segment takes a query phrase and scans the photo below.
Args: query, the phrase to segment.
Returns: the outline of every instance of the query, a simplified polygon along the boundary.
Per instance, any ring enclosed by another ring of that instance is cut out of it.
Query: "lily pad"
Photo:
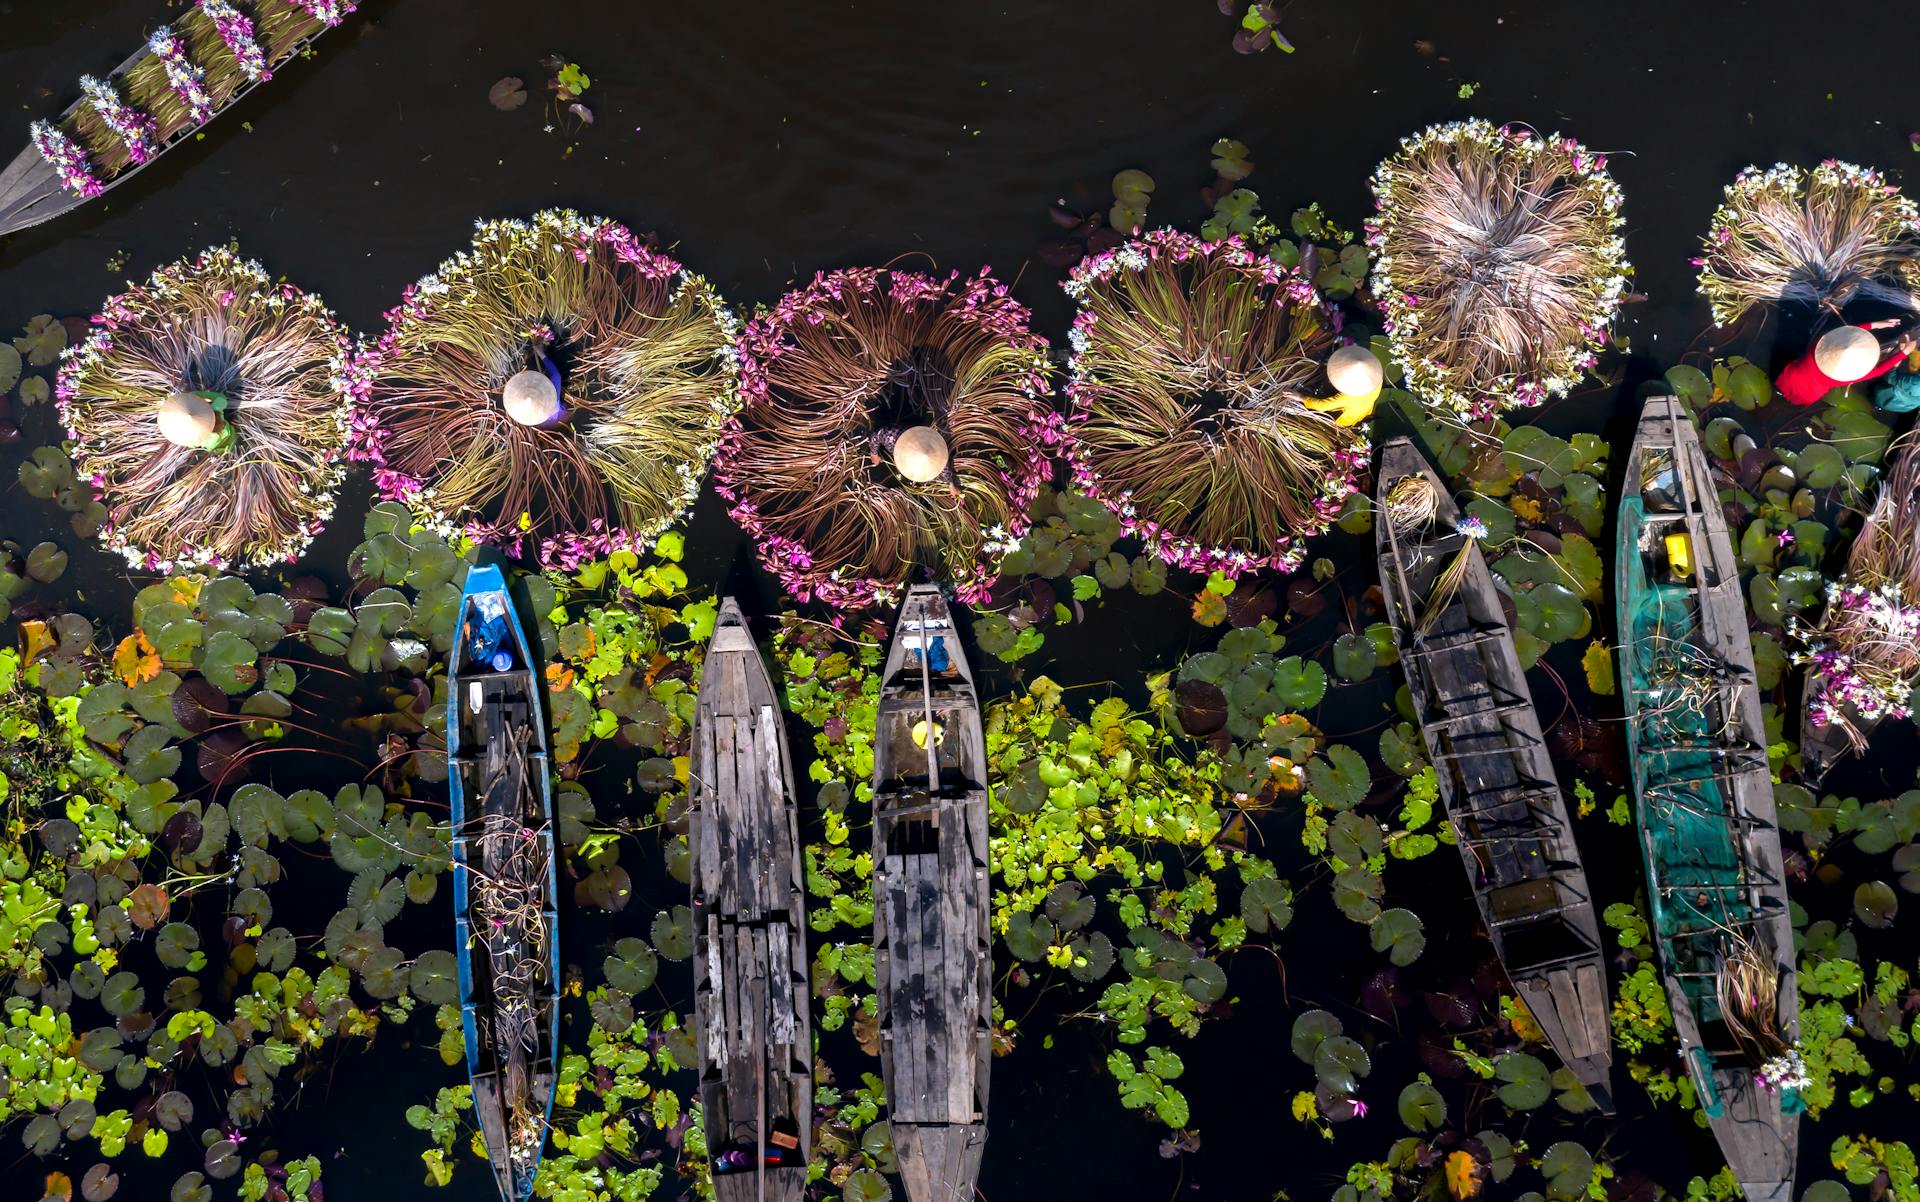
[[[1336,809],[1348,809],[1363,800],[1370,786],[1370,777],[1364,758],[1344,744],[1333,744],[1327,747],[1324,758],[1316,756],[1308,765],[1310,789],[1317,800]]]
[[[1369,927],[1371,945],[1376,952],[1386,952],[1394,965],[1404,967],[1419,959],[1426,944],[1422,919],[1413,911],[1401,908],[1385,910]]]
[[[1259,934],[1268,934],[1285,928],[1291,921],[1293,913],[1291,892],[1285,882],[1274,878],[1260,878],[1248,883],[1241,896],[1241,916],[1249,930]]]
[[[1514,1110],[1530,1110],[1547,1102],[1552,1094],[1550,1073],[1545,1064],[1535,1057],[1524,1053],[1509,1053],[1497,1057],[1494,1062],[1495,1077],[1504,1083],[1497,1091],[1501,1101]]]
[[[1422,1081],[1416,1081],[1403,1088],[1396,1104],[1399,1116],[1408,1129],[1416,1133],[1437,1130],[1445,1125],[1447,1110],[1444,1098],[1432,1085]]]
[[[1899,907],[1899,899],[1891,886],[1884,881],[1876,880],[1860,884],[1853,894],[1853,910],[1856,917],[1866,926],[1877,929],[1885,929],[1892,926]]]
[[[660,955],[675,962],[686,961],[693,954],[692,911],[686,905],[677,905],[669,911],[659,911],[654,917],[651,927],[651,942]]]
[[[1317,706],[1326,693],[1327,679],[1325,670],[1317,663],[1303,660],[1298,656],[1288,656],[1275,663],[1271,688],[1282,704],[1292,711],[1299,712]]]
[[[623,937],[615,943],[613,953],[606,958],[603,967],[609,984],[631,995],[638,995],[652,985],[658,974],[658,958],[650,947],[642,940],[635,937]]]
[[[408,978],[409,987],[414,995],[429,1005],[450,1005],[458,999],[457,966],[454,954],[444,949],[434,949],[425,952],[415,959],[409,969]]]
[[[1290,1036],[1290,1046],[1296,1057],[1309,1064],[1313,1063],[1317,1049],[1324,1040],[1342,1033],[1343,1025],[1336,1015],[1324,1010],[1314,1009],[1300,1014],[1293,1023]]]

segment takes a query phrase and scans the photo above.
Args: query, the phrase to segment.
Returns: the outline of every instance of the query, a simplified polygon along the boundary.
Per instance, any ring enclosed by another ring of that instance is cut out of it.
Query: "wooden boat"
[[[1676,398],[1654,396],[1645,405],[1628,459],[1618,524],[1617,605],[1628,741],[1651,901],[1653,934],[1683,1055],[1705,1115],[1749,1202],[1790,1202],[1797,1153],[1800,1101],[1795,1087],[1768,1085],[1758,1073],[1798,1039],[1798,1001],[1793,942],[1761,711],[1736,560],[1722,509],[1691,417]]]
[[[875,736],[874,815],[875,954],[881,1059],[896,1161],[910,1202],[972,1202],[984,1145],[991,1043],[991,997],[986,760],[979,702],[955,622],[937,589],[919,585],[907,592],[884,668]]]
[[[1379,518],[1375,521],[1380,578],[1412,702],[1489,940],[1516,990],[1561,1059],[1599,1105],[1611,1109],[1609,1006],[1603,942],[1583,865],[1500,597],[1478,543],[1455,528],[1461,514],[1439,477],[1407,438],[1395,438],[1382,449],[1376,475]],[[1430,520],[1398,528],[1388,517],[1386,496],[1401,480],[1422,480],[1437,503]],[[1457,585],[1436,596],[1435,583],[1451,566],[1464,568]]]
[[[173,27],[186,41],[189,58],[205,69],[214,110],[206,122],[194,122],[177,101],[166,105],[167,115],[156,114],[153,150],[145,162],[133,162],[111,132],[95,124],[86,129],[89,104],[85,97],[70,104],[53,123],[94,158],[102,194],[121,185],[181,144],[192,140],[211,122],[267,80],[247,78],[238,68],[231,51],[221,42],[211,20],[194,8],[178,16]],[[57,218],[93,199],[71,190],[31,143],[0,174],[0,236]],[[307,52],[314,41],[333,27],[286,0],[238,0],[237,7],[252,19],[269,73]],[[155,82],[156,55],[144,45],[106,77],[125,102],[146,111],[166,84],[162,68]],[[352,11],[351,2],[339,6],[346,12]]]
[[[719,1202],[798,1202],[806,1187],[811,1141],[812,1075],[806,923],[796,800],[780,702],[745,621],[733,599],[724,599],[703,665],[693,735],[690,830],[695,947],[695,1020],[703,1111],[714,1193]]]
[[[561,979],[556,909],[557,887],[550,777],[539,679],[499,567],[469,568],[449,674],[448,744],[457,961],[466,1054],[476,1116],[504,1202],[527,1202],[545,1145],[554,1093]]]

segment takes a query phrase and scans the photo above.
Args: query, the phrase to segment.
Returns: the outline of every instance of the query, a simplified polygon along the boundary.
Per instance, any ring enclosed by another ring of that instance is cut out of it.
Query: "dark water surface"
[[[1615,404],[1697,342],[1706,319],[1686,262],[1726,182],[1746,164],[1843,157],[1898,170],[1912,159],[1911,39],[1873,6],[1806,8],[1656,4],[1295,3],[1284,24],[1299,53],[1240,58],[1228,46],[1235,24],[1206,0],[1051,3],[524,3],[378,0],[191,145],[86,210],[0,243],[0,330],[39,312],[88,313],[124,279],[226,238],[329,301],[354,330],[370,331],[408,283],[466,244],[473,219],[568,204],[653,232],[743,308],[824,267],[896,260],[967,270],[990,263],[1061,343],[1071,308],[1034,249],[1053,235],[1046,206],[1105,207],[1114,171],[1139,166],[1158,179],[1153,221],[1196,222],[1210,142],[1231,135],[1252,147],[1254,188],[1277,215],[1316,199],[1343,225],[1366,216],[1368,173],[1401,136],[1431,122],[1475,114],[1564,130],[1608,154],[1627,198],[1628,246],[1646,299],[1622,322],[1635,350],[1622,383],[1559,404],[1543,419],[1560,428],[1612,429]],[[1379,1158],[1400,1130],[1387,1092],[1331,1146],[1287,1117],[1287,1101],[1310,1077],[1285,1049],[1292,1014],[1310,1004],[1333,1008],[1380,1040],[1374,1079],[1399,1083],[1412,1072],[1413,1050],[1351,1008],[1359,970],[1379,963],[1319,890],[1282,941],[1286,975],[1246,957],[1235,967],[1236,1013],[1181,1049],[1203,1152],[1185,1163],[1158,1155],[1161,1130],[1118,1108],[1097,1029],[1043,1051],[1034,1040],[997,1064],[983,1195],[988,1199],[1323,1199],[1352,1160]],[[309,1080],[266,1135],[289,1155],[320,1154],[331,1200],[426,1194],[404,1108],[456,1079],[425,1045],[405,1053],[384,1038],[377,1056],[351,1055]],[[82,71],[106,72],[166,15],[158,0],[0,4],[6,129],[62,108]],[[1108,602],[1093,629],[1051,636],[1041,667],[1063,681],[1138,681],[1203,634],[1165,597]],[[53,437],[46,409],[20,416],[28,438],[0,456],[0,532],[31,544],[49,536],[77,553],[65,580],[92,615],[125,625],[130,589],[117,562],[77,545],[62,515],[14,487],[18,452]],[[1469,971],[1484,953],[1457,864],[1445,853],[1394,870],[1391,888],[1422,899],[1431,942],[1420,969],[1434,978]],[[1579,1131],[1590,1148],[1604,1137],[1672,1190],[1719,1166],[1710,1141],[1648,1111],[1621,1073],[1622,1124]],[[693,519],[691,572],[773,601],[711,493]],[[541,57],[555,52],[591,74],[592,129],[544,133]],[[1629,898],[1639,865],[1625,832],[1582,823],[1581,836],[1607,900]],[[355,475],[334,526],[302,567],[336,578],[357,535],[367,484]],[[1384,673],[1324,724],[1337,736],[1377,725],[1391,690]],[[35,1198],[45,1165],[0,1159],[0,1199]],[[656,872],[621,919],[641,930],[655,908],[683,899]],[[512,114],[490,108],[486,90],[503,75],[524,77],[533,98]],[[485,1172],[464,1157],[446,1202],[494,1196]],[[1809,1139],[1801,1180],[1824,1175],[1825,1140]],[[1324,554],[1363,555],[1360,542],[1332,540]],[[569,959],[591,954],[591,940],[570,932]],[[1544,1110],[1532,1120],[1549,1143],[1557,1121]],[[1295,839],[1284,819],[1268,832],[1277,847]],[[164,1183],[121,1194],[161,1197]]]

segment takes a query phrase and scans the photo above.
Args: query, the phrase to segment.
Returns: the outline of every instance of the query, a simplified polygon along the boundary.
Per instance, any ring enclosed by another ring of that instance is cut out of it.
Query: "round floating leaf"
[[[245,1164],[238,1145],[230,1140],[220,1139],[208,1146],[205,1153],[204,1168],[207,1177],[214,1180],[227,1180],[240,1173]]]
[[[1579,1144],[1562,1140],[1548,1148],[1540,1163],[1540,1171],[1548,1178],[1548,1193],[1557,1199],[1573,1200],[1584,1196],[1590,1184],[1593,1166],[1591,1155]]]
[[[61,1131],[55,1116],[43,1114],[32,1118],[23,1128],[21,1137],[23,1145],[36,1156],[44,1157],[52,1153],[61,1143]]]
[[[105,974],[99,965],[89,960],[77,964],[70,976],[69,983],[76,997],[86,1000],[97,998],[104,984]],[[105,1027],[100,1030],[111,1030]]]
[[[638,995],[653,984],[658,972],[658,958],[650,947],[641,939],[634,937],[623,937],[615,943],[613,953],[606,958],[603,968],[609,985],[631,995]]]
[[[1378,657],[1374,644],[1362,634],[1346,633],[1336,639],[1333,648],[1333,663],[1336,674],[1346,681],[1362,681],[1372,675],[1378,666]]]
[[[1110,939],[1103,933],[1096,931],[1074,938],[1068,948],[1076,958],[1068,970],[1074,978],[1085,983],[1092,983],[1103,979],[1111,970],[1115,961],[1115,952]]]
[[[258,683],[260,673],[257,666],[258,649],[246,638],[228,631],[219,631],[207,638],[199,666],[204,677],[229,695],[244,693]]]
[[[1579,636],[1587,627],[1590,622],[1583,603],[1573,590],[1556,581],[1549,581],[1535,586],[1528,595],[1537,608],[1538,619],[1533,633],[1550,644]]]
[[[170,745],[171,734],[161,726],[149,725],[132,734],[123,745],[122,758],[128,776],[136,782],[143,784],[169,778],[178,771],[182,760],[181,749]]]
[[[1296,1018],[1292,1026],[1290,1040],[1293,1053],[1304,1062],[1312,1063],[1318,1046],[1327,1038],[1341,1034],[1344,1026],[1336,1016],[1324,1010],[1315,1009],[1303,1013]]]
[[[409,871],[405,879],[405,890],[408,901],[423,905],[431,902],[437,891],[438,874],[424,871],[416,868]]]
[[[1829,1179],[1824,1179],[1809,1184],[1801,1196],[1800,1202],[1851,1202],[1849,1192],[1843,1183]]]
[[[199,675],[184,680],[172,694],[171,707],[174,719],[186,730],[193,733],[204,733],[228,715],[230,706],[225,694]]]
[[[1528,1110],[1538,1107],[1550,1099],[1552,1092],[1550,1073],[1545,1064],[1535,1057],[1524,1053],[1509,1053],[1496,1057],[1494,1064],[1496,1078],[1504,1083],[1498,1091],[1501,1101],[1514,1110]]]
[[[1309,785],[1316,799],[1335,809],[1348,809],[1364,799],[1370,784],[1370,777],[1364,758],[1345,744],[1332,744],[1327,747],[1325,757],[1315,757],[1308,765]]]
[[[629,873],[617,863],[611,863],[598,868],[582,879],[578,887],[594,905],[612,912],[622,911],[632,897],[632,881]]]
[[[1377,821],[1349,811],[1338,814],[1330,826],[1327,837],[1328,849],[1331,854],[1348,864],[1360,864],[1384,851],[1384,836]]]
[[[443,949],[435,949],[422,953],[409,968],[409,988],[421,1001],[433,1005],[451,1005],[458,999],[457,963],[454,953]]]
[[[1416,1133],[1438,1130],[1446,1123],[1447,1110],[1444,1098],[1432,1085],[1422,1081],[1416,1081],[1404,1087],[1399,1096],[1397,1106],[1399,1116],[1408,1129]]]
[[[349,886],[346,898],[347,904],[355,909],[362,925],[388,923],[399,915],[405,905],[405,886],[400,880],[386,878],[378,869],[369,869],[356,874]]]
[[[170,922],[160,929],[154,945],[156,957],[168,968],[185,969],[191,956],[200,946],[200,935],[193,926],[182,922]]]
[[[842,1188],[843,1202],[891,1202],[893,1194],[890,1185],[885,1177],[871,1169],[861,1169],[850,1174]]]
[[[27,574],[33,579],[42,583],[50,583],[56,580],[64,573],[69,561],[69,555],[52,542],[41,542],[30,551],[26,559]]]
[[[169,1195],[170,1202],[211,1202],[212,1190],[200,1171],[189,1171],[176,1180]]]
[[[61,1108],[57,1115],[64,1137],[70,1141],[76,1141],[87,1136],[92,1130],[97,1114],[93,1103],[84,1099],[74,1099]]]
[[[89,739],[105,744],[117,743],[133,728],[133,719],[126,713],[132,699],[130,690],[118,683],[109,681],[95,684],[81,700],[74,714]]]
[[[1319,1042],[1314,1051],[1312,1063],[1320,1084],[1333,1093],[1351,1094],[1357,1091],[1359,1081],[1370,1073],[1371,1061],[1363,1046],[1358,1041],[1343,1035],[1331,1035]]]
[[[692,912],[688,906],[678,905],[671,910],[656,913],[651,925],[651,942],[661,956],[676,962],[688,960],[693,953]]]
[[[132,1014],[140,1010],[145,1001],[145,993],[136,974],[124,970],[113,974],[106,979],[100,998],[102,1005],[111,1016],[120,1017]]]
[[[120,1177],[113,1172],[108,1164],[101,1162],[93,1165],[83,1174],[80,1187],[82,1197],[87,1202],[105,1202],[116,1194],[120,1183]]]
[[[1375,952],[1387,952],[1391,963],[1400,967],[1408,966],[1420,957],[1426,944],[1422,921],[1414,911],[1401,908],[1385,910],[1370,926],[1370,941]]]
[[[1094,917],[1096,908],[1095,901],[1078,882],[1069,880],[1057,885],[1048,893],[1045,903],[1046,913],[1062,931],[1076,931],[1086,926]]]
[[[258,967],[269,972],[279,973],[291,966],[297,949],[293,935],[286,927],[276,927],[264,933],[256,944],[255,956]]]
[[[1289,924],[1293,915],[1291,891],[1285,882],[1274,878],[1261,878],[1248,883],[1243,891],[1241,899],[1241,916],[1249,930],[1261,934],[1280,931]]]
[[[1271,688],[1284,707],[1296,712],[1307,710],[1318,704],[1325,695],[1327,684],[1326,672],[1317,662],[1305,661],[1297,656],[1287,656],[1275,664]]]
[[[610,991],[603,996],[595,999],[590,1003],[590,1011],[595,1025],[608,1032],[621,1032],[627,1030],[634,1022],[635,1012],[631,999],[620,991]]]
[[[371,950],[362,958],[359,970],[363,986],[371,996],[384,1000],[397,997],[407,989],[409,983],[404,956],[398,949],[382,946]]]
[[[154,1112],[156,1118],[163,1128],[170,1132],[180,1131],[191,1121],[194,1109],[192,1102],[186,1094],[178,1091],[169,1091],[157,1097]]]
[[[1885,929],[1892,926],[1899,907],[1899,899],[1891,886],[1884,881],[1876,880],[1859,884],[1853,896],[1853,911],[1864,925],[1877,929]]]
[[[1385,891],[1380,877],[1362,868],[1352,868],[1338,874],[1334,881],[1334,898],[1336,905],[1346,917],[1355,922],[1371,923],[1380,912],[1378,901]]]
[[[1228,986],[1227,976],[1216,962],[1203,958],[1193,962],[1188,971],[1188,976],[1183,986],[1187,995],[1203,1003],[1213,1003],[1224,997]]]
[[[1052,921],[1044,916],[1024,911],[1016,911],[1009,915],[1004,941],[1009,951],[1018,959],[1029,962],[1037,962],[1046,958],[1049,946],[1056,940],[1057,931]]]

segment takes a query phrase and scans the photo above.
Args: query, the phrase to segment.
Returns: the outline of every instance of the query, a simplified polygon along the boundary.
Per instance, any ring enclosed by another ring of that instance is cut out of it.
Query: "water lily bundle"
[[[1307,538],[1326,529],[1355,490],[1370,454],[1365,434],[1306,407],[1311,391],[1326,387],[1325,360],[1333,345],[1338,320],[1299,271],[1286,269],[1234,239],[1212,243],[1163,229],[1081,262],[1065,285],[1081,306],[1073,326],[1067,448],[1076,487],[1102,501],[1155,556],[1176,567],[1235,576],[1268,568],[1291,571],[1304,560]]]
[[[414,507],[431,524],[567,569],[615,550],[642,550],[681,515],[697,495],[724,423],[737,407],[734,317],[710,284],[613,221],[549,209],[529,219],[479,222],[472,246],[408,289],[384,336],[361,358],[370,389],[354,417],[354,457],[370,462],[380,494]],[[550,420],[529,421],[527,412],[513,410],[510,383],[530,377],[537,393],[549,377]]]
[[[146,161],[208,120],[250,84],[270,79],[274,69],[354,8],[350,2],[323,6],[298,0],[257,0],[243,11],[229,0],[199,0],[149,37],[145,53],[123,72],[108,78],[82,77],[83,100],[52,127],[74,147],[71,154],[57,142],[35,135],[35,143],[59,173],[64,186],[81,196],[97,194],[97,186]],[[86,189],[85,180],[62,163],[81,161],[95,178],[96,191]]]
[[[1795,622],[1789,626],[1807,647],[1794,658],[1808,669],[1805,691],[1808,716],[1816,728],[1837,726],[1856,754],[1866,748],[1866,730],[1882,719],[1911,716],[1911,696],[1920,678],[1920,431],[1909,430],[1893,445],[1891,463],[1875,503],[1851,548],[1844,576],[1828,586],[1826,611],[1818,628],[1810,631]]]
[[[241,258],[230,248],[216,248],[160,268],[151,278],[106,302],[88,339],[66,352],[55,393],[79,474],[88,479],[108,514],[100,536],[136,566],[158,571],[201,565],[236,569],[296,559],[330,518],[344,466],[350,380],[348,335],[318,297],[272,279],[259,264]],[[197,446],[168,435],[164,410],[183,396],[198,409],[208,436]]]
[[[1380,165],[1372,180],[1377,212],[1366,228],[1367,244],[1376,250],[1372,290],[1385,310],[1392,353],[1405,369],[1408,388],[1430,403],[1467,421],[1486,420],[1506,408],[1537,405],[1572,388],[1593,364],[1624,295],[1630,271],[1621,234],[1621,191],[1605,169],[1606,159],[1569,138],[1475,120],[1433,126],[1402,141],[1399,151]]]
[[[1028,312],[989,274],[939,277],[897,270],[850,268],[821,274],[748,324],[740,339],[743,408],[727,433],[714,474],[737,522],[757,539],[761,560],[794,597],[851,609],[889,600],[920,566],[938,568],[965,602],[981,601],[998,573],[999,557],[1015,546],[1028,525],[1027,508],[1052,471],[1047,446],[1057,438],[1045,339],[1031,330]],[[921,470],[900,455],[913,444]]]
[[[1915,307],[1909,293],[1920,278],[1920,215],[1913,202],[1874,170],[1830,159],[1810,171],[1781,163],[1763,171],[1750,166],[1725,188],[1725,199],[1716,211],[1700,258],[1699,291],[1709,300],[1716,324],[1731,325],[1756,307],[1782,303],[1839,306],[1858,295]]]

